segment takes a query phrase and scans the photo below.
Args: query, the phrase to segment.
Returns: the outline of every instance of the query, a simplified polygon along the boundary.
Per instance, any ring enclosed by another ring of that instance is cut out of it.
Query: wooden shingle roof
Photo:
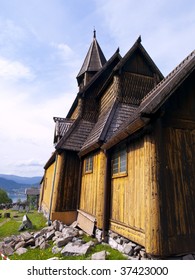
[[[70,150],[79,152],[82,146],[86,140],[94,125],[94,123],[84,120],[79,118],[79,119],[76,120],[74,124],[70,129],[59,142],[56,147],[57,148]]]
[[[146,114],[151,114],[155,113],[158,109],[169,97],[177,88],[183,81],[183,80],[187,78],[194,69],[195,67],[195,51],[193,51],[190,55],[185,58],[171,73],[163,80],[152,90],[148,93],[142,101],[140,107],[140,112]]]
[[[86,72],[95,72],[99,71],[106,62],[106,59],[97,41],[96,37],[96,33],[94,30],[94,35],[93,40],[88,51],[83,64],[77,76],[77,79]]]
[[[79,151],[86,141],[91,132],[95,125],[95,124],[94,120],[90,120],[90,119],[87,120],[83,118],[83,114],[75,120],[63,136],[61,140],[57,143],[56,148],[57,149],[66,149],[70,150]],[[94,76],[84,89],[77,95],[76,100],[78,100],[78,96],[82,96],[83,99],[88,98],[91,93],[98,92],[99,87],[102,86],[118,62],[120,61],[121,57],[117,50],[114,54],[106,63]],[[66,121],[71,116],[72,112],[78,102],[74,101],[73,106],[69,112],[67,116]],[[102,127],[103,126],[103,122],[101,122]],[[87,112],[84,112],[85,116]],[[97,105],[98,107],[98,102]]]
[[[185,58],[170,74],[165,78],[153,89],[144,97],[140,105],[131,117],[119,127],[119,129],[114,133],[110,139],[102,145],[102,149],[108,149],[120,142],[130,135],[142,128],[150,122],[150,116],[152,116],[166,101],[181,84],[195,69],[195,50],[190,55]]]
[[[64,135],[68,130],[71,126],[73,124],[74,120],[66,118],[64,118],[54,117],[54,120],[56,124],[55,126],[54,137],[54,143],[55,143],[60,140],[59,139],[63,137]]]

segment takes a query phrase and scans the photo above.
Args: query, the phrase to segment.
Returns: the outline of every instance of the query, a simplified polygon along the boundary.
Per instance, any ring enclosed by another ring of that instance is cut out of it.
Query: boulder
[[[194,258],[192,254],[188,254],[188,255],[183,256],[183,260],[194,260]]]
[[[91,241],[82,245],[76,245],[73,243],[69,243],[62,249],[61,254],[64,255],[85,255],[90,249],[94,244],[95,243]]]
[[[75,228],[71,227],[65,227],[62,231],[63,235],[65,236],[69,236],[74,237],[78,236],[79,232],[79,230]]]
[[[25,247],[31,246],[34,246],[35,244],[35,240],[36,239],[33,238],[29,239],[27,242],[26,240]]]
[[[19,247],[21,248],[18,248],[15,252],[16,254],[21,255],[27,252],[27,249],[25,248]]]
[[[57,254],[61,252],[62,248],[60,248],[56,246],[55,245],[52,249],[52,253],[55,254]]]
[[[46,240],[51,240],[55,235],[55,230],[52,230],[46,233]]]
[[[11,246],[7,245],[6,244],[3,248],[4,255],[8,256],[13,255],[14,251],[14,250]]]
[[[54,231],[59,231],[60,226],[60,222],[57,220],[56,219],[53,223],[53,228],[56,230]]]
[[[134,251],[133,248],[130,243],[129,243],[125,245],[124,248],[124,252],[127,256],[128,255],[132,256]]]
[[[117,249],[118,245],[118,243],[111,237],[109,237],[108,242],[109,244],[113,249]]]
[[[102,251],[92,254],[91,259],[92,260],[106,260],[106,251],[104,251],[106,250]]]
[[[17,250],[19,248],[24,246],[25,245],[25,241],[21,241],[16,244],[14,249]]]
[[[58,238],[55,242],[57,247],[59,248],[64,246],[72,240],[72,237],[71,236],[67,236],[67,237]]]
[[[28,232],[23,232],[21,235],[21,236],[24,241],[28,241],[30,239],[34,238],[33,235]]]
[[[39,247],[41,247],[39,248],[43,250],[48,248],[49,247],[51,246],[48,244],[49,243],[45,241],[41,243]]]

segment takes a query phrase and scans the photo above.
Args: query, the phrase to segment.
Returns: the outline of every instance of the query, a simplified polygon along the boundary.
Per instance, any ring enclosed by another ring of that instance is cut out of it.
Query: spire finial
[[[96,31],[94,26],[93,34],[94,32],[93,38],[96,38]]]

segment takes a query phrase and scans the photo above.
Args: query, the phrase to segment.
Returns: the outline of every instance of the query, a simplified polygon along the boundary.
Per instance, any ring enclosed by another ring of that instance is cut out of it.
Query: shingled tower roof
[[[97,41],[96,36],[96,31],[94,30],[93,40],[88,51],[83,64],[77,76],[78,85],[80,86],[80,85],[83,81],[83,85],[87,85],[86,84],[92,76],[102,68],[102,67],[107,61]],[[88,74],[88,76],[86,80],[85,74]]]

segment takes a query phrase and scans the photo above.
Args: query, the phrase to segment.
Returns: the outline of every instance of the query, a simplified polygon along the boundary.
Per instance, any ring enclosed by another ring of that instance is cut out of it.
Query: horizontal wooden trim
[[[166,119],[164,123],[164,126],[167,127],[171,127],[181,129],[195,129],[195,120],[193,121],[194,120],[180,119],[173,118],[171,119]]]
[[[127,238],[132,241],[133,241],[145,247],[145,233],[142,229],[134,228],[136,227],[131,227],[123,223],[116,221],[115,221],[111,219],[110,222],[110,229],[115,232]]]
[[[126,172],[121,173],[123,172],[119,173],[117,173],[112,175],[112,179],[114,179],[123,177],[127,177],[128,175],[128,173]]]
[[[84,174],[89,174],[93,173],[93,170],[89,170],[91,171],[84,171]]]
[[[119,221],[112,219],[110,219],[110,221],[121,226],[126,227],[124,228],[129,228],[129,229],[137,231],[141,233],[145,233],[145,231],[143,229],[128,225]]]

